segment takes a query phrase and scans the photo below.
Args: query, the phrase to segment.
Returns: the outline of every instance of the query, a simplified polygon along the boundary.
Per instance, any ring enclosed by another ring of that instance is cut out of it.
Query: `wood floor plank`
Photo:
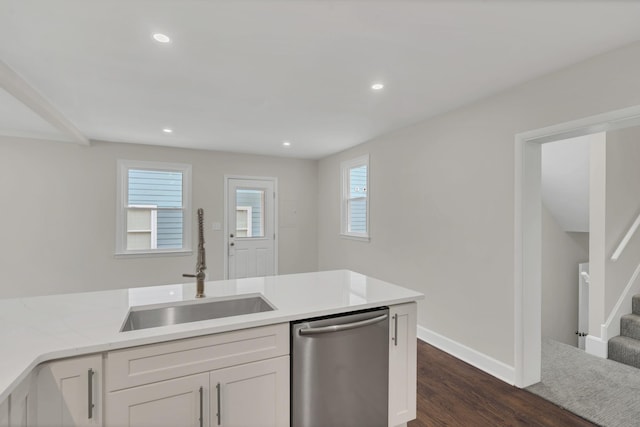
[[[418,376],[417,419],[409,423],[407,427],[470,426],[474,427],[519,426],[579,427],[596,425],[529,392],[507,384],[476,368],[430,345],[418,340]]]

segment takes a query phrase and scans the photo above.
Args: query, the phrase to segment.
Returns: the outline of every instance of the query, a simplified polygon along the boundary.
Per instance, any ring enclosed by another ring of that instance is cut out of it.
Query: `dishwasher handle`
[[[380,322],[386,319],[389,315],[385,314],[380,316],[360,321],[344,324],[333,325],[315,328],[303,328],[299,330],[299,335],[311,335],[343,331],[357,328],[366,326]]]

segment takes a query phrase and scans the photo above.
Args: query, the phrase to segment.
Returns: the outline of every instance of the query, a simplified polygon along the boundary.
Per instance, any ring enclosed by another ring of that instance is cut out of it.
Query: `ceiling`
[[[584,59],[640,40],[640,1],[511,1],[295,0],[285,1],[256,0],[0,0],[0,89],[0,135],[82,142],[91,139],[318,159]],[[152,33],[168,34],[172,41],[163,45],[153,40]],[[378,92],[370,88],[376,81],[386,86]]]

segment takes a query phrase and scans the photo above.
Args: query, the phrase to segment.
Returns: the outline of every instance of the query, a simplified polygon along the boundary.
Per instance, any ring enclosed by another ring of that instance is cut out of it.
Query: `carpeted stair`
[[[639,368],[640,368],[640,295],[635,295],[632,299],[632,314],[628,314],[621,317],[620,330],[620,335],[613,338],[608,341],[608,358],[615,361]]]

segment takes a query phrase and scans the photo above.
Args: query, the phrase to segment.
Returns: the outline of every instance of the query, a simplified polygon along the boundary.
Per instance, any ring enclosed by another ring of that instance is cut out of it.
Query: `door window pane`
[[[236,237],[256,237],[263,238],[264,234],[265,191],[252,189],[236,189]]]
[[[236,206],[236,237],[251,237],[252,230],[251,227],[251,218],[252,208],[247,206]]]

